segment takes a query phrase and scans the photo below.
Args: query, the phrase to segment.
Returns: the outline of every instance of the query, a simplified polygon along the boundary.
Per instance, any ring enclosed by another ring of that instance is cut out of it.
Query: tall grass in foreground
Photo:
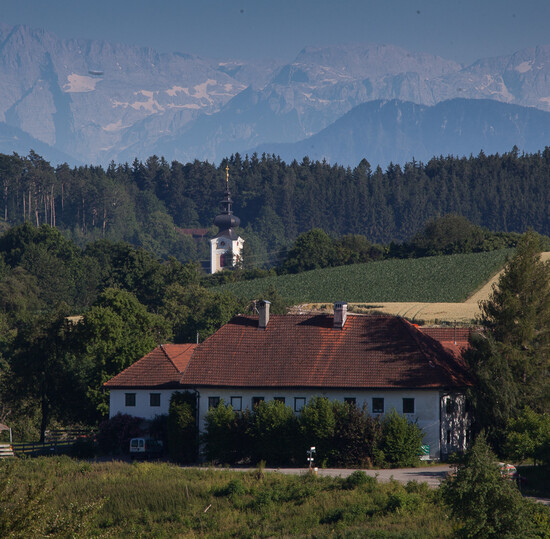
[[[361,302],[462,302],[492,277],[497,271],[503,267],[507,257],[514,250],[504,249],[499,251],[409,259],[393,259],[374,262],[314,270],[292,275],[284,275],[226,284],[219,287],[247,299],[256,299],[272,285],[276,288],[279,294],[294,303],[309,302],[332,302],[336,301]]]
[[[40,529],[34,528],[32,532],[36,537],[50,533],[56,536],[118,536],[191,537],[201,535],[220,537],[325,536],[339,535],[349,537],[450,537],[454,526],[436,492],[431,490],[424,484],[410,483],[405,486],[393,482],[382,484],[360,472],[356,472],[349,478],[320,478],[308,475],[290,476],[275,473],[220,471],[209,469],[185,469],[162,463],[89,463],[62,457],[6,462],[0,462],[0,478],[10,478],[9,500],[0,490],[0,530],[3,536],[25,536],[10,529],[10,517],[16,517],[24,500],[28,483],[38,485],[49,492],[39,503],[44,526]],[[65,519],[67,526],[55,526],[55,517]]]

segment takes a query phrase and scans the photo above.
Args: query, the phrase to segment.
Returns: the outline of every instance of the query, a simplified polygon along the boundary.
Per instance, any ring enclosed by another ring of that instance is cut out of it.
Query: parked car
[[[130,441],[130,446],[129,450],[131,458],[138,459],[158,458],[163,455],[163,441],[146,438],[132,438]]]

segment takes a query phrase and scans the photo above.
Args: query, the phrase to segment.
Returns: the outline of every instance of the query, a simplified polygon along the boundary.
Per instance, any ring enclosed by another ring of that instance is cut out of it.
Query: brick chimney
[[[333,329],[343,329],[345,325],[347,317],[347,302],[338,302],[334,304],[334,318]]]
[[[258,303],[259,320],[258,325],[259,329],[266,329],[269,322],[270,308],[271,303],[267,300],[260,300]]]

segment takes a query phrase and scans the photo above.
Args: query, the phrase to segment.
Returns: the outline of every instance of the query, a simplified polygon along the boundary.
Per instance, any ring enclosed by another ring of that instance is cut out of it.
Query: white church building
[[[240,219],[233,214],[232,207],[233,202],[229,188],[229,168],[227,165],[226,170],[226,183],[225,198],[221,201],[222,207],[222,212],[214,220],[214,225],[219,228],[218,234],[210,240],[211,246],[211,256],[210,273],[212,274],[227,268],[235,267],[242,258],[242,252],[244,241],[234,230],[240,223]]]

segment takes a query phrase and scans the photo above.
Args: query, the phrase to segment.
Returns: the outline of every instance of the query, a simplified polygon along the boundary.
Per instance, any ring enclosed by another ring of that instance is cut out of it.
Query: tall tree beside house
[[[143,356],[160,343],[167,341],[171,334],[170,326],[163,317],[149,313],[143,305],[130,292],[114,289],[107,289],[99,297],[96,303],[86,314],[75,330],[74,336],[83,358],[91,362],[93,366],[89,378],[88,396],[100,414],[108,414],[108,405],[107,398],[102,389],[102,384]]]
[[[550,264],[541,261],[541,238],[531,230],[521,238],[514,256],[508,263],[489,299],[481,304],[481,323],[485,330],[483,334],[472,340],[472,346],[466,357],[477,379],[472,393],[477,428],[487,430],[491,435],[493,443],[497,434],[503,432],[509,419],[517,415],[525,405],[540,413],[550,410]]]
[[[59,308],[54,315],[37,318],[20,326],[14,343],[15,353],[12,359],[8,385],[10,389],[6,399],[9,405],[16,408],[38,408],[40,415],[40,440],[44,442],[45,432],[52,420],[65,421],[77,421],[86,418],[86,364],[72,352],[70,344],[71,327],[66,317],[66,306]]]

